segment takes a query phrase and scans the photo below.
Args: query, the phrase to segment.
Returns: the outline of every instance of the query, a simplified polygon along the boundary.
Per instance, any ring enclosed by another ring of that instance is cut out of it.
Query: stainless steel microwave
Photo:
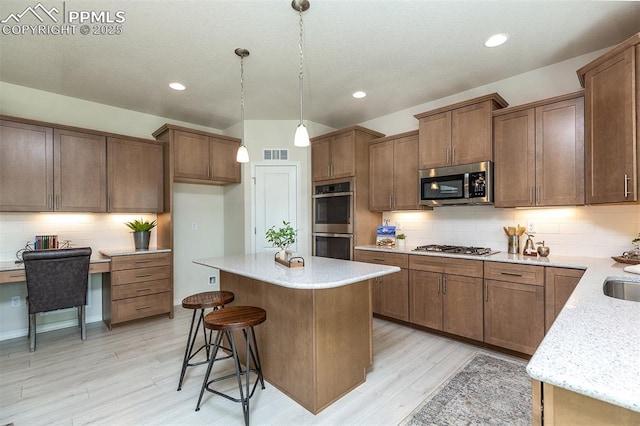
[[[448,205],[476,205],[493,203],[493,163],[489,161],[476,163],[420,170],[419,175],[419,184],[420,204],[433,207]]]

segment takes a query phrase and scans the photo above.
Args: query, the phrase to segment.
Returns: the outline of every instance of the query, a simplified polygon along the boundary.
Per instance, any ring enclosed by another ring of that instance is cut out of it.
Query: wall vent
[[[264,149],[263,152],[263,159],[266,160],[288,160],[288,149]]]

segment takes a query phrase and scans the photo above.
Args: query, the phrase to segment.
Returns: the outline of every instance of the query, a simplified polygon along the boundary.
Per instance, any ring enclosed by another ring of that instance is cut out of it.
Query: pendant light
[[[241,48],[235,49],[235,54],[240,57],[241,71],[240,76],[241,100],[240,104],[241,118],[241,145],[238,149],[236,157],[236,161],[240,163],[245,163],[249,162],[249,154],[247,149],[245,145],[244,128],[244,80],[243,75],[244,71],[244,67],[243,65],[245,57],[249,56],[250,52],[248,50]]]
[[[311,7],[308,0],[292,0],[291,7],[299,13],[299,52],[300,56],[299,79],[300,114],[300,121],[295,133],[294,141],[294,145],[300,147],[306,147],[310,145],[309,135],[306,127],[303,122],[303,61],[304,57],[303,52],[303,43],[304,31],[302,13]]]

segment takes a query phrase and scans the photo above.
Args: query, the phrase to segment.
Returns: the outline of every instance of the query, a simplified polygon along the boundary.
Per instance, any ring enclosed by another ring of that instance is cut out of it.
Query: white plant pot
[[[406,240],[404,239],[397,239],[396,242],[397,247],[402,248],[404,248]]]
[[[287,251],[285,250],[280,250],[278,253],[278,257],[282,260],[286,261],[287,259]]]

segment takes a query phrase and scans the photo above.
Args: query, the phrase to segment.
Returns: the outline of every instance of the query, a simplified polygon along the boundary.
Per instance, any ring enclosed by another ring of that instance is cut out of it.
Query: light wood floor
[[[100,323],[88,324],[87,341],[80,341],[79,330],[73,328],[38,334],[36,353],[29,353],[27,337],[0,342],[0,426],[12,422],[16,425],[188,425],[211,424],[226,425],[243,424],[241,405],[206,392],[201,410],[194,412],[205,366],[189,368],[181,392],[176,391],[191,312],[177,306],[175,318],[159,317],[117,327],[110,332]],[[250,415],[252,425],[397,425],[431,393],[482,349],[374,318],[374,364],[368,373],[366,382],[320,413],[314,416],[267,382],[265,390],[257,389],[251,401]],[[224,382],[228,389],[235,389],[235,380]]]

